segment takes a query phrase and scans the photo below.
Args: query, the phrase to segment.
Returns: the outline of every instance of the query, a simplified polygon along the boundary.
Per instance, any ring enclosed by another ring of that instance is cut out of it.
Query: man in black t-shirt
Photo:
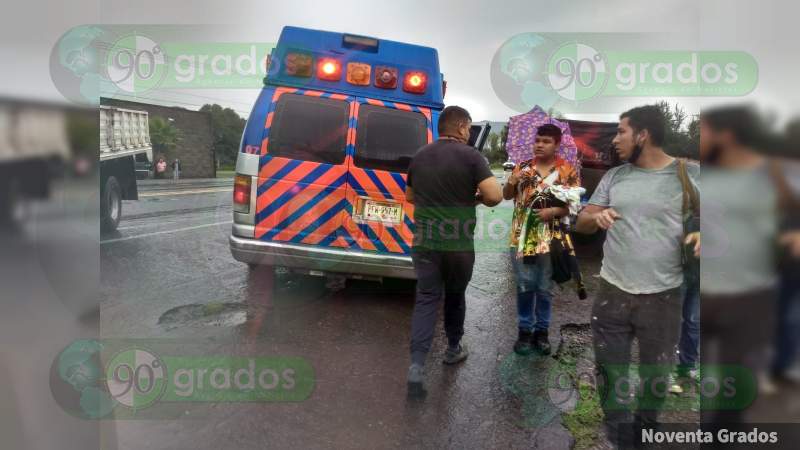
[[[440,139],[421,148],[414,157],[409,168],[406,193],[407,201],[415,205],[415,226],[412,256],[418,281],[415,306],[412,319],[411,356],[412,361],[408,375],[409,396],[423,395],[423,367],[432,342],[439,303],[444,296],[444,324],[448,342],[444,363],[453,365],[467,358],[467,350],[461,343],[465,314],[465,290],[471,278],[474,261],[473,233],[475,226],[475,207],[479,202],[491,207],[502,201],[502,192],[486,161],[476,149],[467,145],[472,119],[467,111],[457,106],[449,106],[442,111],[438,125]]]

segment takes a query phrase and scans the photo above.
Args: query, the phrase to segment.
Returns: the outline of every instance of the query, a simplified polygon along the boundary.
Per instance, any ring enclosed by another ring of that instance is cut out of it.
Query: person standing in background
[[[181,164],[180,160],[177,158],[173,161],[172,165],[173,173],[173,180],[177,182],[180,178],[181,168]]]

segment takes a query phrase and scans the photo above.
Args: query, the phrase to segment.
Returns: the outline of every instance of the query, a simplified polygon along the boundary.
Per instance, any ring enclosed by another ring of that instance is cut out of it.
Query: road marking
[[[233,221],[222,221],[224,222],[219,222],[188,227],[170,230],[165,230],[154,232],[141,234],[141,235],[128,236],[100,241],[100,245],[111,243],[129,240],[165,234],[175,233],[209,227],[227,224],[231,224]]]
[[[206,189],[200,189],[189,191],[172,191],[156,193],[145,193],[137,195],[140,197],[150,197],[172,195],[185,195],[207,193],[232,191],[234,189],[231,187],[224,187],[226,188]]]

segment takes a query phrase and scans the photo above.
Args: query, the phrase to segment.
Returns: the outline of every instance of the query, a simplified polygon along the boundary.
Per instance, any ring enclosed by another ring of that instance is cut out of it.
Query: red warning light
[[[341,77],[341,64],[337,61],[333,59],[326,58],[324,59],[320,59],[317,66],[317,77],[320,79],[330,81],[339,81]]]
[[[398,72],[397,68],[384,66],[377,66],[375,70],[375,79],[374,83],[376,87],[387,89],[392,89],[396,88],[397,84],[397,78]]]
[[[406,73],[404,80],[403,90],[410,93],[421,94],[425,92],[427,81],[427,77],[424,72],[416,71]]]

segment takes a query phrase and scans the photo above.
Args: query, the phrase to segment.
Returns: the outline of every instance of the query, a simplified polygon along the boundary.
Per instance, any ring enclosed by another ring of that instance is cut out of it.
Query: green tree
[[[506,144],[507,144],[508,134],[508,124],[505,124],[500,134],[501,149],[502,151],[507,153]]]
[[[150,138],[154,153],[154,159],[161,155],[166,155],[171,154],[176,147],[181,138],[179,130],[170,122],[159,116],[151,116],[149,119],[149,126]]]
[[[200,109],[201,112],[206,112],[210,114],[212,131],[214,138],[214,145],[217,162],[222,165],[234,165],[240,148],[239,147],[246,120],[242,118],[231,108],[224,108],[217,104],[205,104]]]
[[[77,112],[69,112],[67,115],[67,134],[73,155],[88,157],[96,157],[99,146],[99,133],[97,120],[96,116]]]
[[[507,160],[507,155],[501,144],[501,136],[496,133],[490,133],[488,140],[488,148],[485,152],[490,164],[501,163]]]
[[[666,101],[662,101],[657,104],[663,114],[665,119],[666,131],[663,148],[668,154],[678,157],[686,157],[694,159],[698,159],[699,124],[696,117],[690,117],[686,112],[684,108],[677,104],[672,105]]]

